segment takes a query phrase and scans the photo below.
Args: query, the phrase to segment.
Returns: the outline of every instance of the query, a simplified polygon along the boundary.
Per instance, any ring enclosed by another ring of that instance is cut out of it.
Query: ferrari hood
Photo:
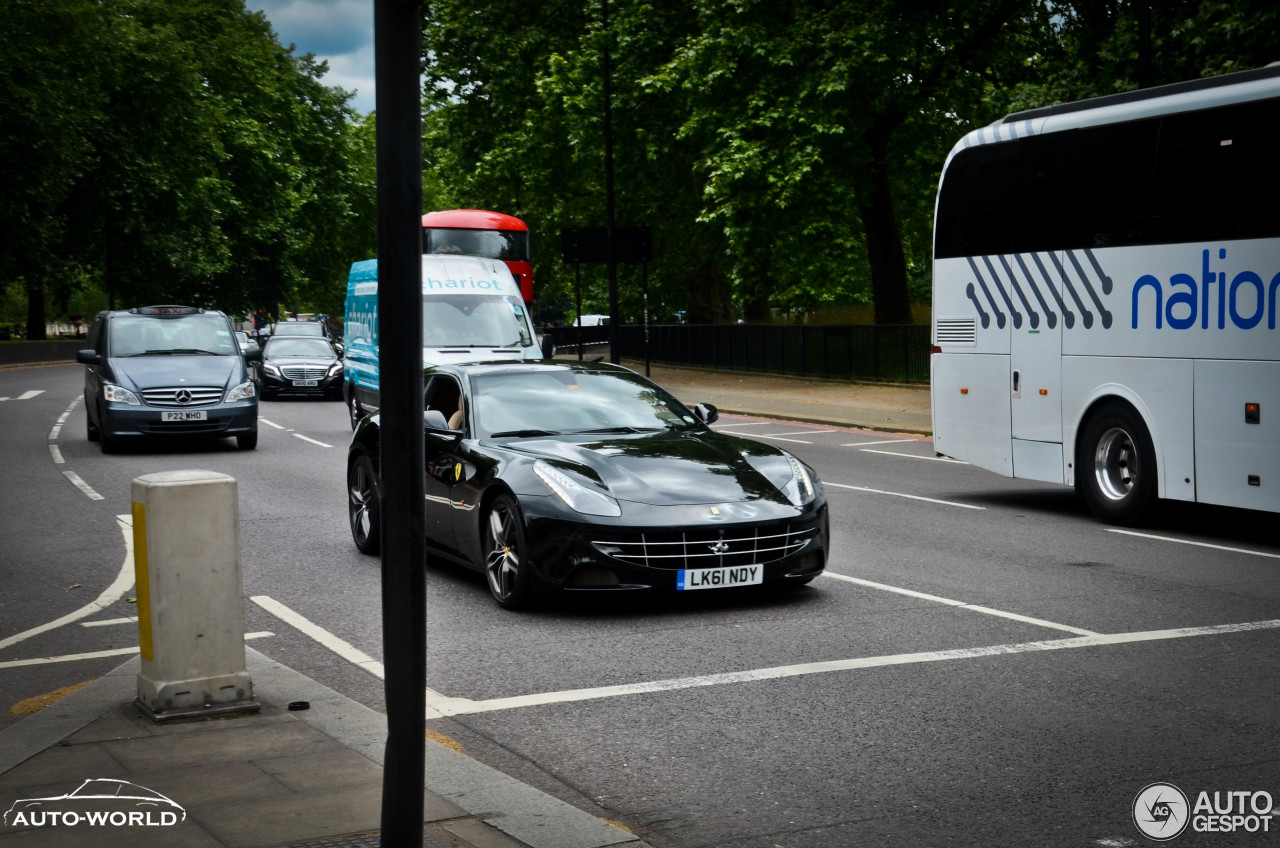
[[[722,504],[766,499],[787,503],[779,488],[792,478],[787,457],[773,448],[713,433],[690,432],[611,436],[585,441],[554,439],[532,439],[507,446],[512,450],[549,461],[555,466],[601,481],[615,499],[653,505]]]

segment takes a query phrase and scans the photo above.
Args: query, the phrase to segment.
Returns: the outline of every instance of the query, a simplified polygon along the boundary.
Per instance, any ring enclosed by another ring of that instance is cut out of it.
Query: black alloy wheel
[[[349,520],[353,539],[358,550],[365,554],[376,555],[380,549],[380,502],[376,477],[371,460],[362,454],[350,465],[348,473],[348,502]]]
[[[530,568],[524,558],[527,552],[523,523],[517,503],[509,495],[501,494],[493,502],[485,519],[484,542],[484,570],[491,593],[499,605],[508,609],[520,609],[528,606],[532,598]]]

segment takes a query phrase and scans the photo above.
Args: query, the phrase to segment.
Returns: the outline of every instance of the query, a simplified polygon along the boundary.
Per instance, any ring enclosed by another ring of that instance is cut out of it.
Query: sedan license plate
[[[318,380],[293,380],[291,384],[295,387],[318,387]]]
[[[760,585],[763,581],[763,567],[759,565],[748,566],[678,570],[676,590],[710,589],[749,585]]]
[[[207,420],[207,412],[202,410],[199,411],[191,410],[189,411],[166,411],[162,412],[162,421],[169,422],[198,421],[203,421]]]

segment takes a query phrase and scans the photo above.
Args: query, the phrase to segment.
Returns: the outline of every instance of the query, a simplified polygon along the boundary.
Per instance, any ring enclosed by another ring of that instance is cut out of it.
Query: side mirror
[[[541,351],[544,359],[549,359],[554,358],[555,352],[555,345],[553,336],[548,333],[544,333],[541,339]]]
[[[244,359],[248,362],[261,362],[263,359],[262,347],[256,346],[255,347],[247,349],[243,352]]]
[[[695,406],[693,411],[700,422],[705,425],[709,425],[717,421],[719,416],[717,408],[713,405],[706,403],[700,403]]]
[[[463,431],[450,429],[443,413],[435,409],[431,409],[424,412],[424,428],[427,435],[443,438],[449,442],[449,451],[456,450],[463,439]]]
[[[88,349],[78,351],[76,355],[76,361],[81,364],[90,365],[94,365],[101,364],[101,356],[94,350]]]

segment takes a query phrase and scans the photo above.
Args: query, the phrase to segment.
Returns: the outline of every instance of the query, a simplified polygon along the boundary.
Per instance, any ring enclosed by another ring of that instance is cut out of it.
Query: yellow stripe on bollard
[[[137,603],[140,653],[143,660],[154,661],[152,638],[152,619],[150,609],[149,584],[149,571],[147,554],[146,505],[135,501],[132,506],[134,545],[135,583],[137,594]]]

